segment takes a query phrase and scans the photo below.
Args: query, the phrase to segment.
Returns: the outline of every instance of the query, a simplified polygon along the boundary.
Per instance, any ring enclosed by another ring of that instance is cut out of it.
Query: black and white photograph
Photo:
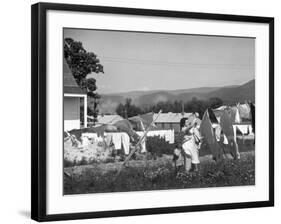
[[[255,161],[255,47],[256,39],[251,37],[203,35],[191,34],[144,32],[136,31],[69,28],[63,27],[63,75],[63,195],[142,191],[153,191],[198,188],[217,188],[256,185]]]

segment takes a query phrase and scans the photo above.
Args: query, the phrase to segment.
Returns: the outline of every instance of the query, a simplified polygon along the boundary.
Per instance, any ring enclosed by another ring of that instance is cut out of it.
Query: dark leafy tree
[[[138,107],[133,104],[132,103],[132,99],[128,98],[127,98],[124,104],[121,103],[117,106],[116,111],[117,114],[125,118],[132,117],[143,113],[142,109]]]
[[[95,92],[97,90],[96,81],[94,78],[87,78],[88,75],[92,73],[104,73],[103,67],[100,61],[97,57],[97,55],[92,52],[87,52],[84,48],[81,42],[73,40],[72,38],[64,38],[64,57],[66,60],[78,85],[87,92],[88,97],[93,98],[95,102],[94,104],[94,108],[90,108],[90,113],[96,120],[98,113],[98,100],[101,96]],[[88,111],[89,113],[89,108]]]
[[[94,90],[95,92],[97,88],[96,84],[96,80],[93,78],[90,78],[86,79],[86,84],[88,92],[92,92],[93,94]]]
[[[223,105],[223,101],[219,98],[211,98],[207,100],[202,100],[198,99],[195,97],[193,97],[192,100],[188,101],[184,103],[181,101],[176,101],[172,102],[168,101],[159,102],[154,105],[149,106],[144,109],[143,113],[151,112],[155,112],[156,113],[161,109],[164,113],[171,112],[175,113],[179,113],[183,111],[188,112],[198,112],[201,118],[202,118],[203,115],[207,108],[215,108],[220,106]]]

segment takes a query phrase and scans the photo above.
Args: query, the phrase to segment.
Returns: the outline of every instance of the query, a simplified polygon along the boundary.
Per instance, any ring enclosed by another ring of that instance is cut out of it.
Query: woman
[[[199,158],[199,151],[201,144],[201,138],[197,122],[194,122],[194,123],[191,127],[190,124],[186,124],[185,128],[183,128],[183,131],[187,134],[184,136],[184,140],[182,146],[182,147],[186,155],[189,155],[191,158],[191,170],[194,171],[198,171],[198,164],[200,163]]]
[[[182,144],[184,139],[185,134],[184,129],[187,118],[182,118],[180,121],[180,131],[178,135],[176,136],[175,143],[176,148],[174,150],[173,156],[173,160],[175,164],[175,170],[176,174],[183,169],[188,170],[191,168],[187,168],[186,161],[186,155],[182,148]]]

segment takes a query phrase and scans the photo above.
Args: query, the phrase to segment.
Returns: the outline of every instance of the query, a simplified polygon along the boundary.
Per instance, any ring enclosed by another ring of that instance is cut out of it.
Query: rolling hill
[[[103,95],[101,97],[99,109],[101,113],[114,113],[116,108],[119,103],[124,103],[126,98],[131,98],[133,103],[134,104],[141,107],[152,105],[157,103],[161,101],[174,101],[176,100],[185,102],[190,101],[194,96],[198,99],[206,100],[212,97],[217,97],[222,99],[225,104],[233,104],[237,102],[243,102],[247,100],[255,101],[255,80],[251,80],[244,84],[240,85],[236,85],[221,87],[204,87],[188,89],[170,90],[164,90],[142,91],[136,91]]]

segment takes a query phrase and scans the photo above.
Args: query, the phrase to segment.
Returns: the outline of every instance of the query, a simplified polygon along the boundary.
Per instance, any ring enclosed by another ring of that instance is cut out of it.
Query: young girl
[[[185,153],[191,157],[191,170],[194,171],[198,171],[198,164],[200,163],[199,158],[199,149],[201,145],[201,139],[199,131],[197,127],[197,123],[195,122],[193,125],[193,126],[187,128],[185,132],[187,132],[186,133],[182,147]]]

